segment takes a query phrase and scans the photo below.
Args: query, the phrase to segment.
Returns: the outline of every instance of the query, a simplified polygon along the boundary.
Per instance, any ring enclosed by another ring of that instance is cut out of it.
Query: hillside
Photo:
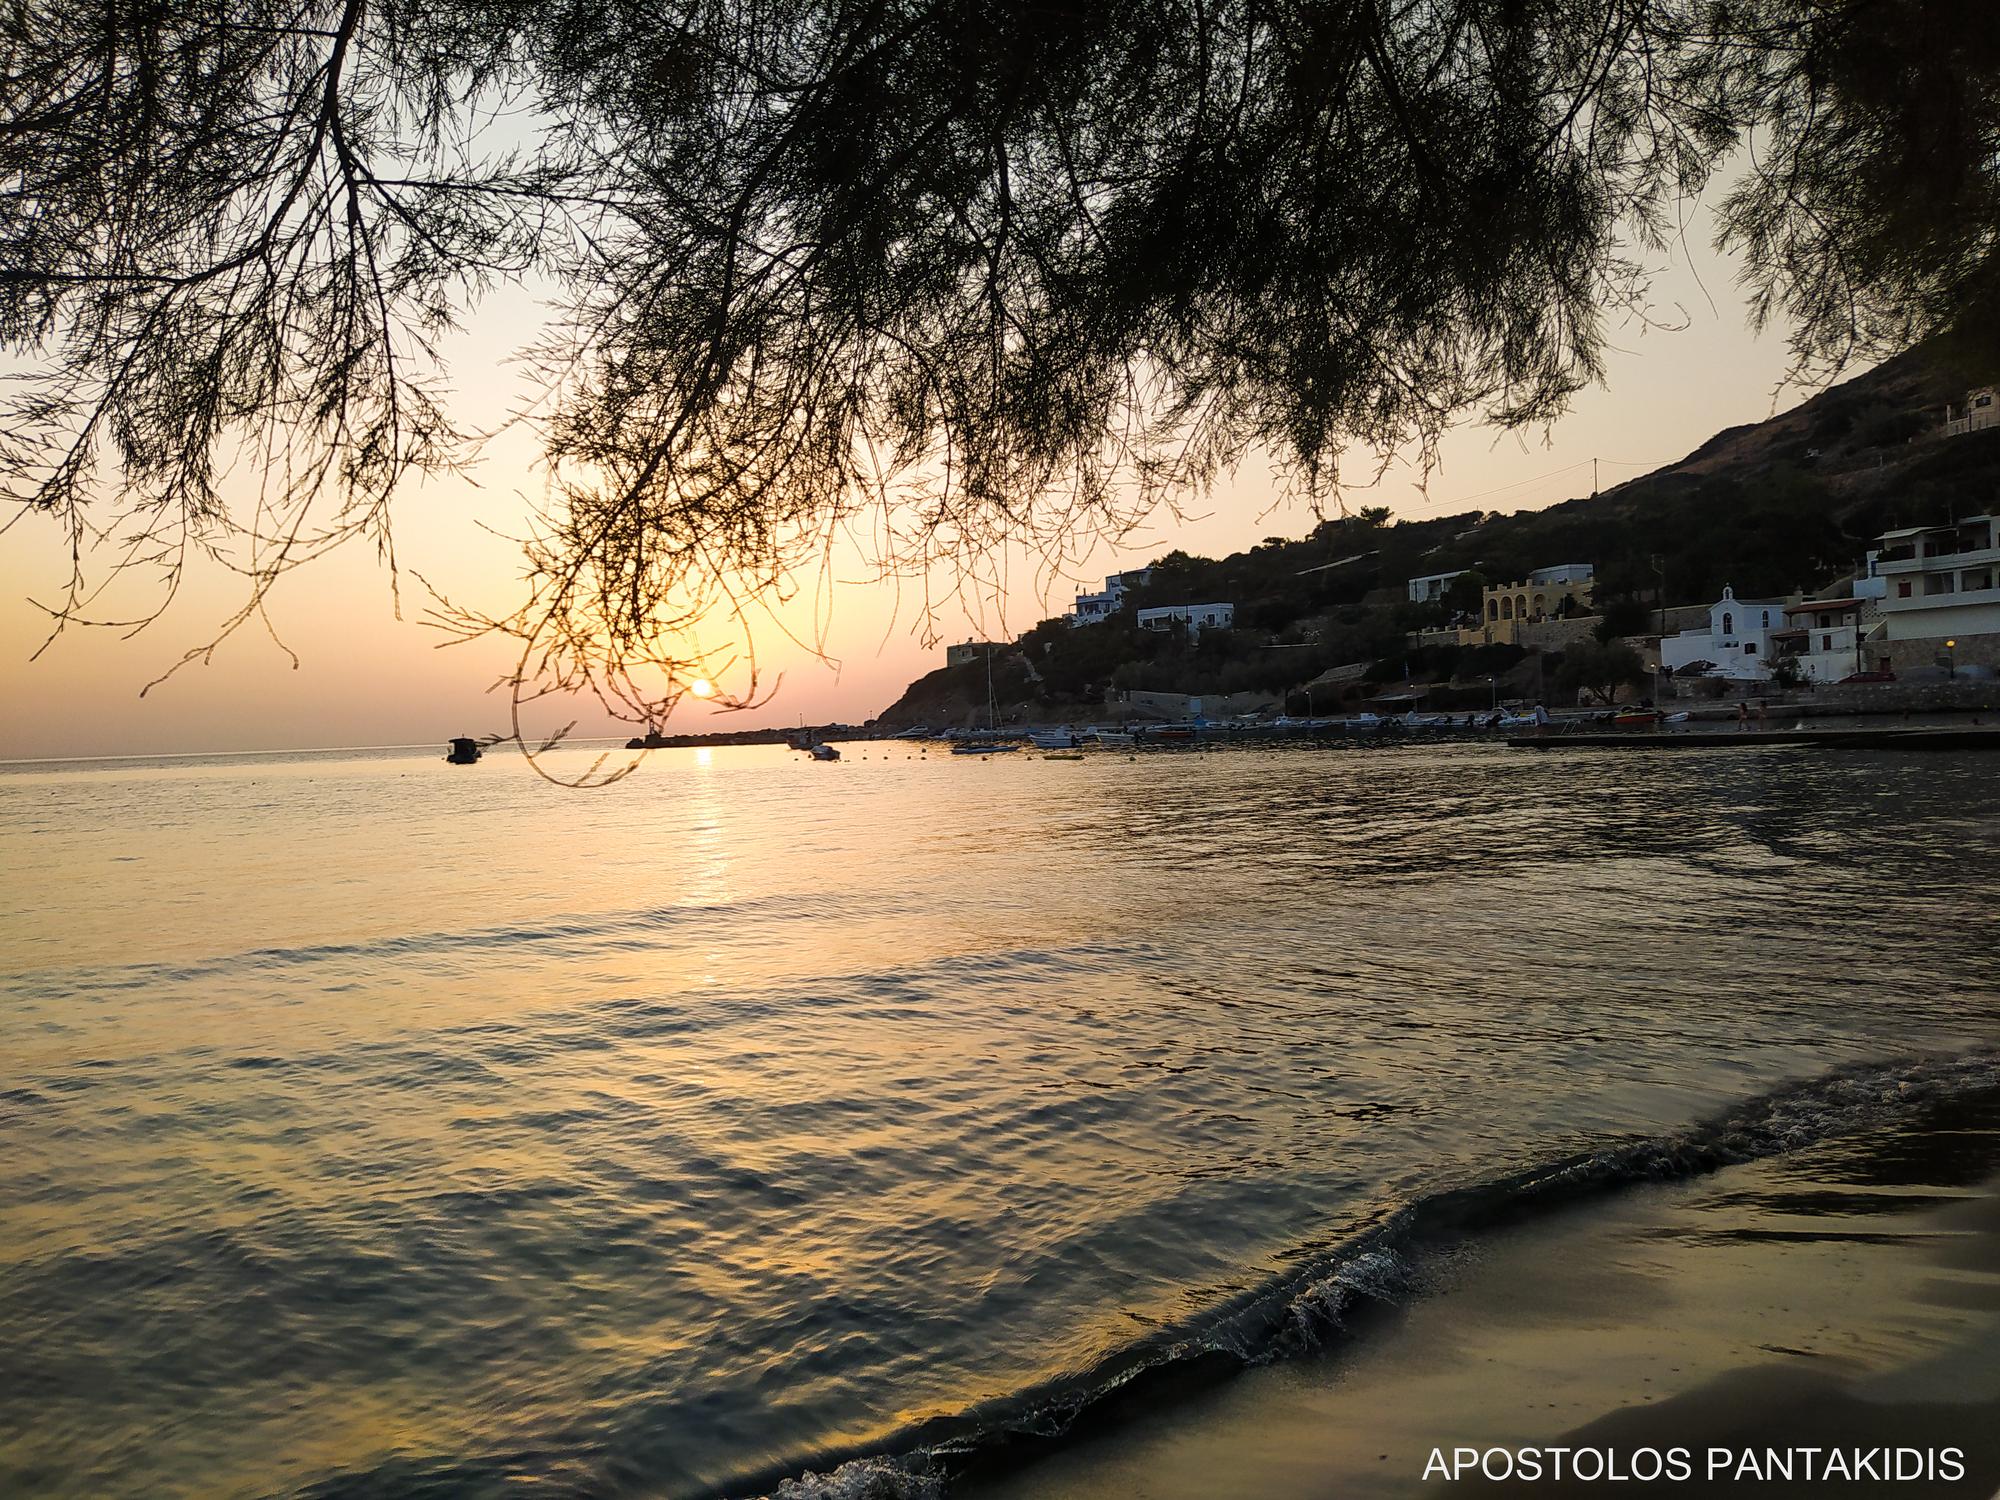
[[[1302,539],[1275,538],[1220,560],[1174,552],[1155,560],[1151,581],[1128,596],[1126,612],[1077,630],[1062,619],[1042,623],[994,658],[994,693],[1003,719],[1087,718],[1100,711],[1107,689],[1278,696],[1341,664],[1375,661],[1377,681],[1433,667],[1463,677],[1505,670],[1520,658],[1519,649],[1491,647],[1479,659],[1412,665],[1404,637],[1441,613],[1407,604],[1406,579],[1469,568],[1492,580],[1519,579],[1536,567],[1577,561],[1595,564],[1600,608],[1629,617],[1658,606],[1710,603],[1727,583],[1746,596],[1810,589],[1853,570],[1870,538],[1891,527],[1929,523],[1991,507],[2000,497],[2000,429],[1942,437],[1945,406],[1993,375],[1924,347],[1889,361],[1769,419],[1721,431],[1678,462],[1593,496],[1505,515],[1485,511],[1400,523],[1378,508],[1324,522]],[[884,724],[984,722],[987,700],[984,662],[930,672],[881,715]],[[1133,609],[1201,600],[1236,604],[1235,629],[1203,632],[1198,641],[1136,630]]]

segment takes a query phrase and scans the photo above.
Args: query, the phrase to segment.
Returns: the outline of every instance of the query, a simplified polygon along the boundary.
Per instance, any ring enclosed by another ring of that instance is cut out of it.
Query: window
[[[1834,648],[1831,634],[1827,634],[1822,636],[1822,651],[1827,652],[1831,652]]]
[[[1770,612],[1766,610],[1762,612],[1761,628],[1768,629],[1770,626]]]
[[[1946,573],[1926,575],[1924,579],[1924,595],[1931,596],[1953,594],[1956,588],[1954,576]]]
[[[1975,399],[1974,406],[1981,408],[1992,406],[1992,396],[1989,394],[1982,394]]]
[[[1501,600],[1501,618],[1510,621],[1513,617],[1513,606],[1511,598]]]
[[[1733,614],[1729,612],[1724,612],[1722,619],[1721,633],[1725,638],[1733,634]]]
[[[1743,649],[1743,653],[1747,656],[1753,656],[1757,654],[1757,642],[1745,642]]]
[[[1500,617],[1498,601],[1490,598],[1487,602],[1488,620],[1496,620]]]
[[[1822,614],[1818,616],[1818,623],[1821,628],[1827,628],[1831,626],[1832,622],[1832,617],[1828,614]]]
[[[1912,580],[1905,579],[1898,582],[1898,598],[1912,598]]]

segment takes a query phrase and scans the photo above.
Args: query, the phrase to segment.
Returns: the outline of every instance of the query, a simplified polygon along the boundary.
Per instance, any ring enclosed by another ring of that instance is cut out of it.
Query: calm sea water
[[[1706,754],[1526,755],[1490,746],[977,760],[858,745],[835,767],[768,748],[658,753],[636,778],[592,794],[551,788],[508,755],[453,769],[425,751],[5,767],[0,788],[0,1493],[61,1495],[481,1494],[706,1495],[823,1489],[882,1472],[868,1457],[967,1447],[996,1430],[1054,1433],[1088,1394],[1167,1353],[1272,1335],[1261,1309],[1355,1269],[1340,1249],[1407,1206],[1534,1166],[1672,1134],[1796,1079],[1913,1053],[1962,1058],[2000,1036],[2000,768],[1989,758],[1743,749]]]

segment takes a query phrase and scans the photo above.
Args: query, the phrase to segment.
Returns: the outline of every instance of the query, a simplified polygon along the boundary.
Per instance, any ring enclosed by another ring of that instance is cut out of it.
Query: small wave
[[[908,1429],[884,1451],[832,1456],[829,1470],[760,1481],[767,1500],[932,1500],[957,1478],[1009,1469],[1085,1432],[1115,1424],[1173,1391],[1208,1383],[1249,1366],[1323,1350],[1354,1334],[1363,1309],[1403,1301],[1420,1285],[1425,1261],[1484,1231],[1642,1183],[1683,1180],[1883,1126],[1917,1122],[1961,1104],[2000,1099],[2000,1050],[1848,1067],[1758,1096],[1683,1131],[1627,1140],[1416,1200],[1306,1265],[1190,1323],[1115,1353],[1083,1377],[1041,1386]]]
[[[940,1476],[919,1471],[900,1459],[873,1456],[851,1460],[824,1474],[808,1472],[780,1483],[772,1493],[771,1500],[933,1500],[942,1494],[943,1481]]]

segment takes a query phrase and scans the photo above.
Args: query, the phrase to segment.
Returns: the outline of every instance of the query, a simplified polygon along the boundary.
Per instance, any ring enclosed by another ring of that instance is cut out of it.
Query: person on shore
[[[1747,731],[1749,727],[1749,709],[1747,701],[1739,701],[1737,709],[1737,719],[1739,731]]]

